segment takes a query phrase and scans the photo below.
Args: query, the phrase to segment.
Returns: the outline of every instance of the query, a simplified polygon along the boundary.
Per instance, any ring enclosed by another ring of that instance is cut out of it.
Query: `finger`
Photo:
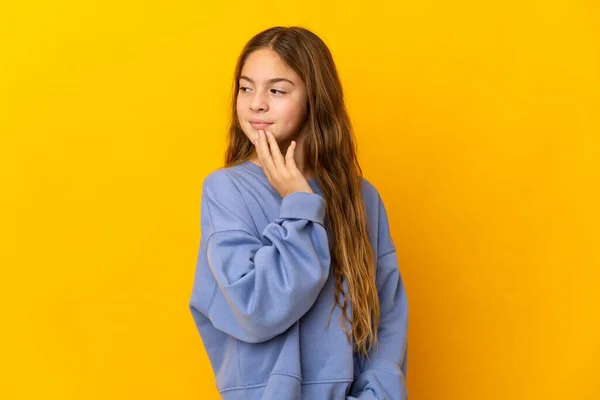
[[[262,129],[259,133],[258,146],[258,150],[262,156],[261,161],[263,165],[263,168],[268,175],[271,176],[275,175],[276,171],[276,168],[270,152],[265,133]]]
[[[259,135],[257,135],[256,139],[253,140],[253,145],[254,143],[256,153],[260,161],[261,166],[263,169],[264,171],[264,164],[263,160],[262,153],[259,148]],[[268,177],[266,170],[265,173],[267,176]]]
[[[294,154],[296,146],[296,142],[292,141],[290,145],[288,147],[286,154],[286,166],[289,167],[293,168],[297,168],[295,163]]]
[[[275,166],[280,170],[282,170],[285,168],[284,159],[282,155],[278,144],[274,136],[270,131],[266,131],[267,139]]]
[[[260,148],[260,130],[259,132],[256,136],[256,137],[253,141],[255,148],[256,153],[260,161],[261,167],[265,173],[265,174],[269,180],[270,178],[270,174],[265,167],[264,156],[263,158],[263,153]]]

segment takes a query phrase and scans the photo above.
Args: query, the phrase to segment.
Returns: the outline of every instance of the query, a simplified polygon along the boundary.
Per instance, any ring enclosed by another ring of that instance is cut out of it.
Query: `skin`
[[[262,167],[270,183],[282,197],[298,191],[314,193],[307,181],[314,176],[305,166],[302,142],[306,134],[307,95],[305,84],[295,71],[288,66],[273,50],[266,48],[255,51],[249,55],[241,71],[240,86],[236,104],[238,120],[246,136],[255,144],[256,154],[250,161]],[[268,126],[253,126],[251,121],[256,119],[271,122]]]

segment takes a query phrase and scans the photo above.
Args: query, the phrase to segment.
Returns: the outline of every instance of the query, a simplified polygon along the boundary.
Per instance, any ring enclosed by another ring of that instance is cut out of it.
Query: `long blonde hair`
[[[239,80],[243,65],[250,53],[263,48],[270,48],[301,77],[306,86],[308,96],[306,136],[303,142],[306,166],[311,170],[322,191],[326,204],[326,226],[331,230],[333,239],[331,257],[335,275],[335,302],[331,310],[328,325],[336,304],[341,310],[340,323],[349,342],[351,338],[344,323],[344,318],[351,323],[354,350],[367,356],[372,345],[377,343],[377,332],[380,314],[379,300],[375,281],[374,256],[370,242],[365,210],[361,195],[362,171],[357,159],[355,139],[350,120],[345,107],[341,83],[331,54],[325,43],[313,32],[301,27],[273,27],[257,34],[247,43],[238,59],[235,74],[225,166],[232,166],[250,159],[255,155],[254,146],[244,133],[237,118],[236,97],[239,90]],[[343,287],[344,278],[347,282],[352,311],[352,321],[348,316],[346,294]]]

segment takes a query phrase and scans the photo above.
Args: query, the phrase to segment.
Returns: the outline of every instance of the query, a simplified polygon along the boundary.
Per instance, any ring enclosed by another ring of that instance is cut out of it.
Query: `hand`
[[[270,183],[281,196],[284,197],[295,192],[301,192],[314,193],[307,181],[297,167],[294,157],[294,151],[297,143],[293,140],[287,150],[285,160],[280,150],[279,146],[275,138],[271,132],[260,130],[258,138],[254,140],[258,155],[264,171]]]

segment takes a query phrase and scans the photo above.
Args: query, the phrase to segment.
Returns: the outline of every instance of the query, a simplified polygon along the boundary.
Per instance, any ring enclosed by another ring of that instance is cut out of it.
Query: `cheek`
[[[242,100],[238,97],[236,101],[236,112],[238,116],[238,117],[242,115],[244,115],[243,114],[242,110],[244,109],[243,106],[243,100]]]
[[[247,119],[246,108],[244,104],[244,100],[239,98],[236,102],[236,112],[238,119],[239,122],[242,127],[244,127],[244,121]]]
[[[304,121],[305,115],[305,110],[302,104],[296,103],[286,105],[285,109],[281,110],[281,117],[285,124],[288,129],[293,129],[297,128]]]
[[[249,129],[250,129],[245,121],[248,119],[246,114],[245,113],[244,101],[239,99],[236,102],[236,113],[238,121],[238,123],[242,130],[246,135],[246,136],[250,137]]]

